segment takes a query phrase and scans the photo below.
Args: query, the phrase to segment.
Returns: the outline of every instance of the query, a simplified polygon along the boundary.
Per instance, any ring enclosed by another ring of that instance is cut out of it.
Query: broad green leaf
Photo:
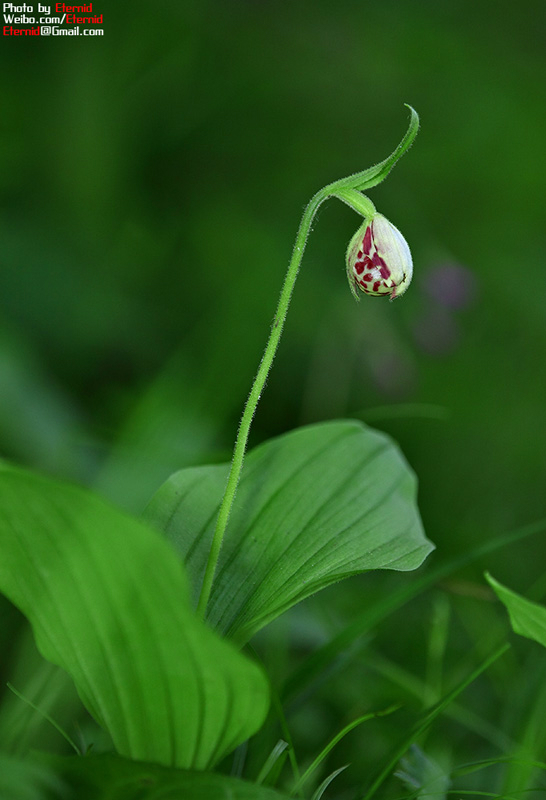
[[[425,537],[416,506],[416,479],[392,440],[356,421],[337,421],[305,427],[262,444],[247,455],[239,488],[226,532],[208,608],[208,618],[212,625],[239,643],[245,642],[260,628],[299,601],[340,579],[372,569],[410,570],[419,566],[433,547]],[[228,465],[189,468],[174,474],[158,491],[144,511],[145,519],[166,533],[184,559],[194,584],[194,598],[199,590],[216,519],[228,473]]]
[[[56,770],[75,792],[73,796],[79,800],[152,800],[289,800],[288,796],[269,788],[218,773],[202,772],[169,769],[152,764],[138,763],[113,755],[92,755],[85,757],[73,757],[45,756],[40,754],[39,759]]]
[[[268,707],[268,685],[261,670],[196,618],[190,604],[187,581],[183,568],[171,546],[157,533],[135,519],[112,508],[89,491],[50,480],[19,469],[0,469],[0,590],[29,618],[41,655],[69,672],[88,711],[109,731],[118,753],[132,758],[185,768],[205,769],[254,733],[263,721]]]
[[[515,633],[531,639],[546,647],[546,607],[528,600],[499,583],[487,572],[485,577],[495,592],[499,599],[505,606],[508,611],[512,627]]]

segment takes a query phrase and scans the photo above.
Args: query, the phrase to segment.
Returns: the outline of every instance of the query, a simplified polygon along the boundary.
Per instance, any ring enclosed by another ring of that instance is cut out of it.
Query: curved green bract
[[[381,162],[367,169],[335,182],[326,187],[322,192],[332,195],[338,194],[343,199],[339,190],[350,189],[361,191],[367,190],[379,184],[386,178],[393,167],[401,157],[411,146],[418,132],[419,126],[419,117],[416,111],[410,106],[405,104],[410,111],[410,120],[407,132],[393,153]]]
[[[433,546],[424,535],[416,503],[416,478],[391,439],[356,421],[337,421],[305,427],[265,443],[247,454],[238,491],[229,521],[211,593],[207,615],[209,623],[241,645],[259,629],[299,601],[336,581],[372,569],[412,570],[420,565]],[[144,511],[145,519],[166,533],[184,560],[194,585],[194,597],[198,593],[228,472],[228,465],[189,468],[174,474],[158,491]]]
[[[165,539],[139,521],[112,508],[90,492],[18,469],[5,467],[0,472],[0,589],[30,620],[41,655],[69,672],[87,709],[110,734],[117,752],[130,758],[186,768],[204,769],[219,760],[259,728],[268,712],[268,683],[260,668],[219,637],[195,616],[190,604],[187,578],[179,558]]]

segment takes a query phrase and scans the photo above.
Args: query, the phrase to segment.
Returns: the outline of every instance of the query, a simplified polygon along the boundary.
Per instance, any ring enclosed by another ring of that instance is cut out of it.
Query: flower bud
[[[411,281],[413,270],[412,259],[408,244],[400,232],[382,214],[377,214],[367,218],[352,239],[347,250],[347,274],[352,294],[358,299],[357,289],[371,295],[388,295],[392,300],[405,292]]]

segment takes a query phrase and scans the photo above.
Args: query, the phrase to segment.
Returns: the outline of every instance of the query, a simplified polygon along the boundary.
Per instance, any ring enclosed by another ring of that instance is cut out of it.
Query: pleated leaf
[[[533,640],[546,647],[546,607],[531,601],[504,586],[493,578],[490,574],[486,574],[486,578],[500,600],[508,611],[512,627],[515,633]]]
[[[268,707],[268,684],[262,670],[196,618],[190,604],[187,578],[179,558],[165,538],[139,521],[112,508],[89,491],[50,480],[19,469],[0,469],[0,589],[30,620],[41,655],[70,673],[81,699],[94,718],[108,730],[119,754],[132,758],[185,768],[205,769],[255,732],[263,721]]]
[[[208,618],[212,625],[240,644],[246,642],[257,630],[305,597],[345,577],[374,569],[410,570],[419,566],[433,547],[424,535],[416,503],[416,478],[391,439],[356,421],[338,421],[304,427],[261,445],[248,453],[223,545],[208,608]],[[145,510],[144,518],[166,533],[185,562],[194,585],[194,602],[201,584],[216,518],[227,478],[228,465],[189,468],[174,474],[158,491]]]

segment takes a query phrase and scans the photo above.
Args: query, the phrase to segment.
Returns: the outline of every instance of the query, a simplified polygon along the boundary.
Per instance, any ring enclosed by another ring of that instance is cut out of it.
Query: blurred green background
[[[433,564],[546,514],[544,448],[546,375],[545,270],[546,4],[541,0],[523,0],[515,6],[488,0],[421,0],[269,2],[93,2],[104,18],[103,38],[3,38],[1,55],[0,448],[3,456],[48,473],[88,484],[127,509],[139,512],[159,484],[178,467],[228,458],[241,409],[265,342],[303,206],[320,186],[386,158],[406,131],[409,102],[420,114],[422,127],[415,144],[384,184],[369,192],[377,208],[405,234],[414,256],[414,282],[404,299],[391,304],[378,298],[353,302],[344,275],[344,251],[359,219],[335,200],[322,207],[309,242],[281,347],[255,420],[252,443],[315,420],[356,416],[395,436],[420,479],[420,506],[428,535],[438,545]],[[544,544],[536,537],[517,548],[493,554],[466,577],[478,581],[484,568],[523,593],[544,575]],[[344,614],[358,607],[363,580],[334,590]]]

